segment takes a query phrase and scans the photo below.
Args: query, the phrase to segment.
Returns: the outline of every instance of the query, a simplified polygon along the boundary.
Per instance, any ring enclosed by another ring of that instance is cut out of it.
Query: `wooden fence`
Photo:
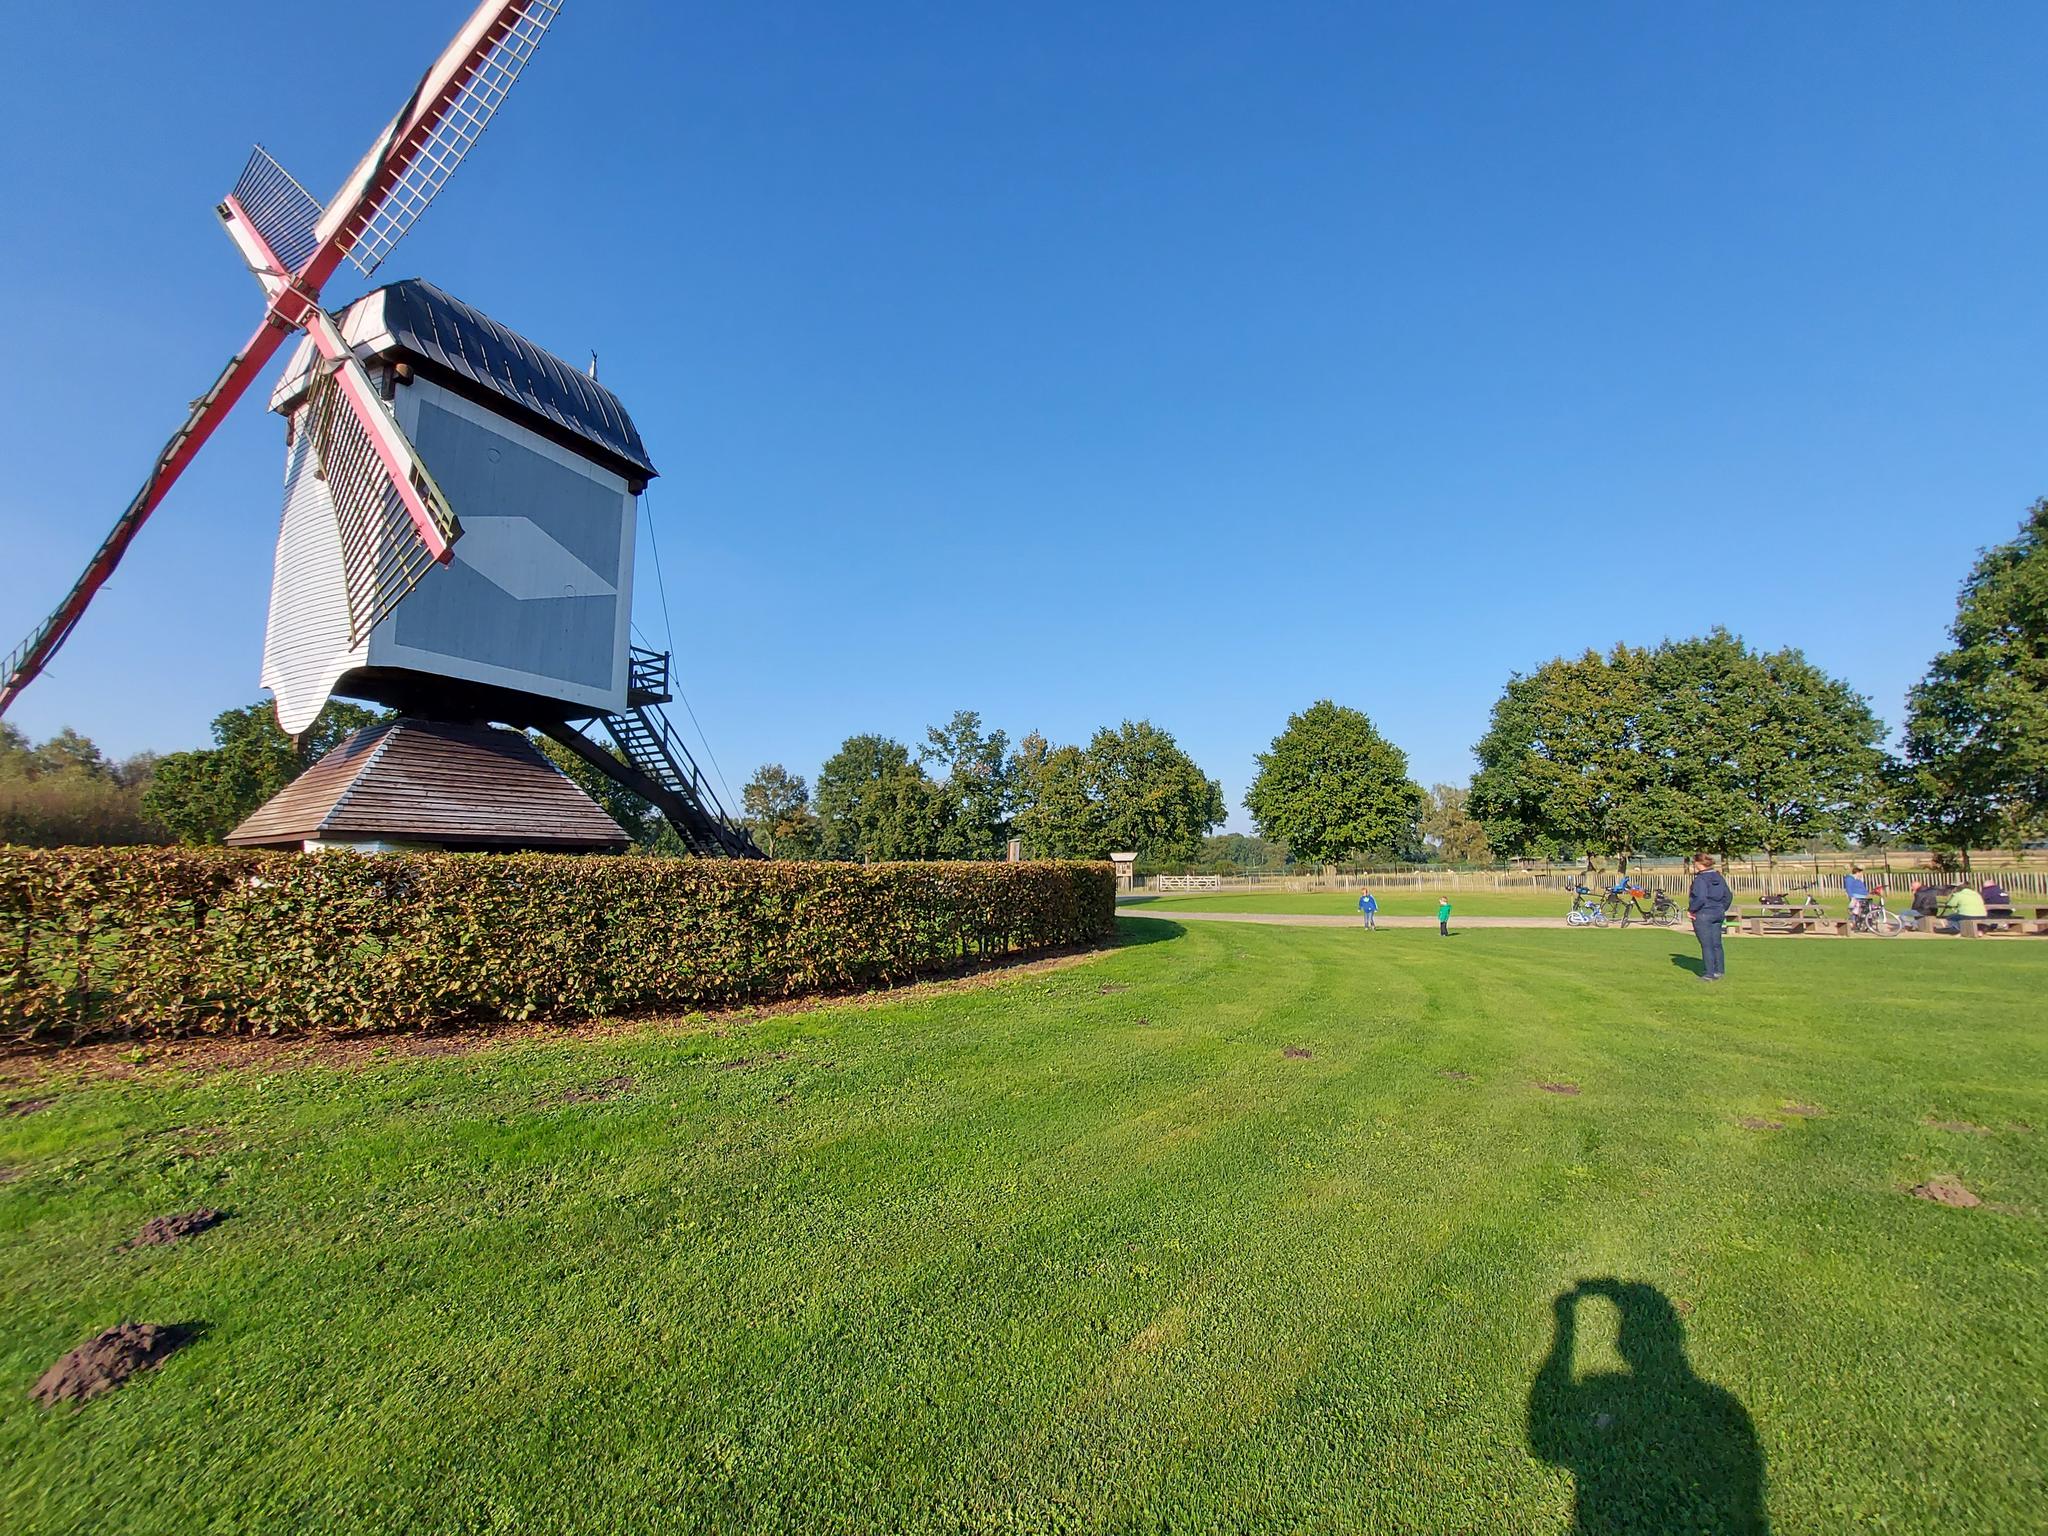
[[[1563,892],[1580,871],[1408,871],[1230,877],[1183,875],[1139,876],[1138,887],[1155,891],[1199,889],[1249,893],[1381,890]],[[1782,863],[1774,870],[1738,865],[1723,870],[1736,893],[1781,892],[1810,885],[1819,893],[1839,892],[1845,870],[1815,872],[1810,865]],[[1893,894],[1908,893],[1915,881],[1943,885],[1961,883],[1965,876],[1922,867],[1866,865],[1866,879]],[[2036,869],[1975,869],[1966,877],[1974,885],[1993,878],[2014,898],[2038,898],[2048,905],[2048,870]],[[1688,882],[1689,871],[1678,865],[1639,866],[1630,872],[1642,885],[1676,890]],[[1588,884],[1611,884],[1617,876],[1611,871],[1601,871]]]

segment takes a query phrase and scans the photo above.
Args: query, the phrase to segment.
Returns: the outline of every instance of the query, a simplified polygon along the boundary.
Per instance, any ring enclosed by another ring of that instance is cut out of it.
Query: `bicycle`
[[[1905,920],[1885,907],[1883,890],[1879,888],[1872,891],[1862,911],[1851,910],[1849,931],[1853,934],[1862,933],[1885,937],[1894,937],[1904,933],[1906,926]]]
[[[1815,882],[1807,882],[1800,885],[1788,887],[1787,891],[1780,893],[1766,893],[1760,897],[1760,905],[1768,910],[1767,916],[1781,918],[1826,918],[1826,913],[1814,895]],[[1802,898],[1796,905],[1792,899],[1793,893],[1800,893]]]
[[[1676,905],[1662,888],[1651,891],[1637,885],[1630,885],[1625,892],[1626,901],[1620,907],[1621,926],[1626,927],[1633,921],[1648,925],[1663,927],[1673,926],[1678,922]],[[1646,898],[1650,900],[1651,906],[1646,909],[1640,903]]]
[[[1573,903],[1566,916],[1568,925],[1576,927],[1605,927],[1609,919],[1604,908],[1599,902],[1590,902],[1586,899],[1593,894],[1590,888],[1582,885],[1571,886],[1573,893]]]

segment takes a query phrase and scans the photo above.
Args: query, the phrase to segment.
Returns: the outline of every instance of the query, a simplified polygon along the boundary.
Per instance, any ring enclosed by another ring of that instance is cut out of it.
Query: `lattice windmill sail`
[[[0,674],[0,715],[43,669],[71,633],[145,521],[258,373],[293,333],[302,331],[322,361],[317,448],[336,486],[337,538],[349,572],[352,624],[366,633],[436,564],[447,564],[462,527],[380,393],[319,302],[320,290],[345,257],[370,273],[417,220],[488,125],[559,11],[561,0],[484,0],[438,58],[330,203],[323,208],[259,146],[217,212],[267,296],[263,321],[163,447],[142,486],[60,606],[8,657]]]

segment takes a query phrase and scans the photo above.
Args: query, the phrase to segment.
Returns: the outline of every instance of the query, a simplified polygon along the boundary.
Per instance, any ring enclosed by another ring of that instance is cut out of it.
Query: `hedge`
[[[897,983],[981,957],[1098,942],[1114,932],[1114,873],[1106,862],[840,864],[545,855],[293,853],[123,848],[64,850],[0,849],[0,1017],[20,1038],[399,1029],[449,1022],[634,1014]]]

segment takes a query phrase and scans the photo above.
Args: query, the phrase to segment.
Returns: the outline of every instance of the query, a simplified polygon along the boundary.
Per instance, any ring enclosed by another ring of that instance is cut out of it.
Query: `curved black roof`
[[[461,380],[469,381],[527,414],[583,440],[650,478],[656,473],[635,426],[616,396],[588,375],[430,283],[413,277],[381,288],[383,326],[400,349]]]

